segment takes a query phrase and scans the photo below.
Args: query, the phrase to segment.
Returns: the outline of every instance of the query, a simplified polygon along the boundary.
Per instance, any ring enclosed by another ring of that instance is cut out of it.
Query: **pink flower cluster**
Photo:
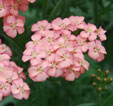
[[[19,9],[24,12],[28,9],[29,2],[33,3],[34,2],[36,1],[34,0],[0,0],[0,18],[2,18],[3,16],[4,20],[4,26],[3,28],[7,35],[13,38],[16,37],[17,33],[21,34],[25,31],[24,30],[25,17],[19,15]]]
[[[96,26],[90,23],[88,23],[88,24],[84,22],[84,17],[80,16],[70,16],[69,18],[61,19],[62,18],[57,18],[55,19],[50,23],[46,20],[39,21],[36,23],[32,25],[32,29],[30,30],[34,32],[34,33],[31,37],[32,41],[29,41],[26,45],[26,49],[23,53],[23,55],[22,60],[25,62],[30,60],[30,68],[28,69],[29,75],[29,76],[32,80],[37,82],[41,81],[45,81],[47,78],[52,77],[65,77],[66,80],[71,81],[78,77],[87,70],[89,69],[89,62],[85,59],[84,54],[88,53],[88,56],[92,58],[93,60],[97,60],[99,62],[103,60],[106,53],[105,49],[102,45],[102,41],[106,40],[105,30],[102,27],[96,28]],[[80,33],[76,35],[77,32],[81,32]]]
[[[20,99],[28,99],[30,93],[30,89],[29,87],[23,80],[26,78],[24,72],[23,73],[23,68],[19,67],[15,64],[15,62],[10,61],[11,55],[12,57],[12,52],[9,47],[4,44],[1,44],[2,43],[0,39],[0,101],[2,101],[3,98],[8,96],[12,94],[15,97],[13,98]]]

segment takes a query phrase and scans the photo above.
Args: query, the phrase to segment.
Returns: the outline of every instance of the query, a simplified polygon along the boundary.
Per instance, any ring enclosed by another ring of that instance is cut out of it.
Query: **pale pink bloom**
[[[69,81],[74,81],[75,77],[75,75],[73,71],[71,72],[69,72],[65,74],[65,79]],[[80,74],[79,73],[79,75],[80,75]]]
[[[63,73],[63,71],[61,67],[60,69],[58,62],[56,60],[55,62],[56,56],[55,54],[51,54],[48,58],[48,55],[46,60],[48,65],[46,66],[49,66],[45,69],[47,69],[47,74],[50,76],[58,77],[62,75]]]
[[[81,73],[80,72],[80,68],[73,65],[71,66],[66,69],[64,69],[64,75],[65,79],[69,81],[73,81],[74,79],[79,77]]]
[[[72,55],[68,53],[68,52],[63,49],[59,49],[56,53],[55,58],[56,62],[58,62],[60,68],[64,68],[68,67],[73,64],[73,62]]]
[[[3,99],[3,94],[0,90],[0,101],[4,100]]]
[[[31,37],[32,41],[30,41],[26,44],[26,48],[33,48],[36,44],[36,46],[40,44],[39,43],[41,40],[41,36],[42,38],[41,34],[37,33],[33,34]]]
[[[86,31],[81,31],[79,36],[83,39],[87,39],[89,37],[89,33],[85,32]]]
[[[28,70],[29,74],[29,77],[34,81],[39,81],[37,82],[44,81],[49,77],[46,73],[46,67],[44,65],[44,67],[39,65],[38,66],[32,67],[31,66]]]
[[[7,34],[9,36],[13,38],[16,37],[17,33],[22,34],[24,31],[24,21],[25,19],[21,16],[17,17],[13,16],[10,15],[10,16],[5,17],[4,24],[4,30]]]
[[[105,36],[106,30],[104,30],[100,25],[99,29],[96,30],[97,33],[101,41],[107,40],[106,39],[106,34]]]
[[[24,82],[23,81],[22,79],[18,79],[14,81],[11,87],[11,91],[14,97],[15,98],[20,100],[24,98],[24,99],[28,99],[30,93],[30,89],[28,85]]]
[[[87,32],[85,33],[84,31],[85,35],[88,34],[89,35],[88,38],[90,41],[96,40],[97,36],[97,33],[95,32],[97,29],[95,25],[93,24],[88,23],[87,25],[86,23],[86,27],[85,25],[84,30]],[[83,35],[82,36],[83,38]]]
[[[4,44],[0,44],[0,54],[8,54],[6,55],[12,56],[12,52],[10,48]]]
[[[0,78],[2,79],[0,80],[7,82],[7,83],[11,83],[15,80],[18,79],[18,74],[15,72],[14,72],[13,68],[8,67],[4,69],[6,70],[2,73],[4,74],[1,74]]]
[[[46,55],[45,52],[42,51],[42,53],[39,47],[37,46],[38,47],[29,48],[25,50],[23,54],[24,54],[22,58],[22,59],[24,62],[30,60],[30,62],[32,65],[36,65],[41,63],[41,58],[45,58]]]
[[[68,51],[72,51],[75,45],[74,44],[75,42],[69,40],[68,38],[64,37],[60,37],[57,41],[57,43],[55,43],[59,46],[57,47],[60,48],[64,49]],[[67,41],[67,39],[68,39],[68,40]]]
[[[49,44],[54,44],[55,40],[57,40],[57,37],[58,39],[60,35],[56,33],[53,31],[51,31],[47,30],[45,34],[45,38],[43,40],[47,41]]]
[[[10,56],[6,54],[0,54],[0,63],[4,64],[5,65],[9,65],[9,62]]]
[[[83,68],[87,70],[89,69],[89,63],[83,58],[79,57],[75,57],[74,60],[74,64],[75,66],[80,68],[80,71],[82,67]]]
[[[71,23],[71,26],[70,24],[69,29],[72,31],[76,31],[79,27],[80,29],[84,28],[85,23],[84,22],[84,17],[82,16],[70,16],[69,19]]]
[[[97,41],[93,41],[88,44],[90,45],[88,53],[89,57],[91,57],[91,58],[100,62],[101,61],[104,59],[104,54],[106,54],[106,52],[105,48],[104,48],[99,40],[95,40]]]
[[[6,16],[9,12],[9,5],[5,3],[5,0],[0,0],[0,18]]]
[[[76,39],[76,44],[74,44],[80,48],[82,52],[86,52],[88,50],[89,46],[87,42],[86,43],[86,39],[82,39],[82,38],[78,36]]]
[[[59,18],[56,18],[56,19],[52,21],[52,28],[55,30],[66,30],[67,28],[70,24],[71,23],[69,19],[67,18],[63,19]]]
[[[97,41],[98,30],[95,25],[88,23],[87,25],[84,21],[84,17],[76,16],[71,16],[71,17],[63,19],[59,18],[57,18],[50,23],[46,20],[44,20],[40,21],[33,25],[31,30],[36,33],[34,33],[31,38],[32,40],[33,41],[29,41],[26,45],[26,50],[24,51],[22,59],[24,62],[30,60],[30,68],[28,69],[29,75],[29,76],[32,80],[37,82],[44,81],[49,77],[65,77],[65,79],[69,81],[73,81],[76,77],[77,78],[87,70],[89,69],[89,63],[85,60],[84,55],[84,53],[88,51],[89,57],[93,56],[93,54],[90,54],[94,51],[93,42],[92,44],[93,41],[96,46],[95,42],[99,42],[101,41]],[[106,54],[105,49],[98,52],[99,56],[95,60],[100,61],[104,59],[104,54]],[[100,33],[104,33],[101,28],[100,29]],[[102,45],[98,47],[101,48]],[[72,31],[77,31],[78,32],[74,32]],[[79,30],[81,31],[80,34],[79,31]],[[75,33],[78,33],[78,35]]]
[[[23,72],[23,68],[20,67],[15,64],[15,62],[10,62],[10,66],[13,68],[14,72],[16,72],[18,74],[19,78],[26,79],[25,73]]]
[[[49,21],[45,20],[42,20],[44,21],[39,21],[35,24],[32,25],[31,31],[36,32],[38,31],[39,33],[44,34],[45,31],[51,29],[51,24],[47,22]]]
[[[0,74],[1,74],[5,71],[5,67],[6,67],[4,64],[0,63]]]
[[[0,81],[0,92],[2,92],[3,96],[9,96],[11,93],[11,87],[9,83]]]
[[[64,30],[64,32],[63,30],[61,34],[62,36],[65,40],[67,42],[68,41],[72,41],[76,40],[76,36],[72,34],[71,33],[70,31],[66,30]]]
[[[31,3],[33,3],[37,0],[27,0]]]

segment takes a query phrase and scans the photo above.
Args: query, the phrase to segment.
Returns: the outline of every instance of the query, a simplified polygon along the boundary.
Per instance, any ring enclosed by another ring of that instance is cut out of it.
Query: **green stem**
[[[113,93],[109,96],[108,97],[105,101],[102,106],[110,106],[107,104],[110,104],[113,100]]]
[[[43,19],[45,19],[47,14],[48,1],[49,0],[43,0]]]
[[[98,93],[97,102],[98,105],[96,106],[101,106],[101,93]]]
[[[94,0],[94,22],[97,26],[98,22],[98,0]]]
[[[59,11],[62,6],[63,5],[65,0],[59,0],[58,2],[51,13],[48,20],[50,21],[54,18],[56,13],[58,12],[56,11]]]

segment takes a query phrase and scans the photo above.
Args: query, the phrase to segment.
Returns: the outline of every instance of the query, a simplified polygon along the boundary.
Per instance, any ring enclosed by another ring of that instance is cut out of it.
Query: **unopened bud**
[[[96,82],[93,82],[92,85],[95,86],[96,86]]]
[[[107,80],[107,78],[104,78],[105,83]]]
[[[101,73],[101,69],[98,69],[98,73]]]
[[[110,82],[112,82],[113,80],[112,76],[111,78],[110,76]]]
[[[106,70],[105,73],[108,74],[109,74],[109,70]]]
[[[99,82],[101,78],[98,76],[97,75],[97,79]]]
[[[101,92],[102,91],[102,87],[98,87],[98,91]]]
[[[94,79],[95,75],[96,74],[91,74],[91,78],[92,76]]]

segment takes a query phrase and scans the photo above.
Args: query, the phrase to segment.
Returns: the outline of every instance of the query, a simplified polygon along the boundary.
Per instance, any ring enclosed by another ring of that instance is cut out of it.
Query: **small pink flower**
[[[82,38],[78,36],[76,39],[76,42],[78,43],[74,44],[80,48],[82,52],[86,52],[88,50],[89,46],[86,40],[87,39],[82,39]]]
[[[106,30],[104,30],[100,25],[99,29],[96,30],[97,33],[101,41],[107,40],[106,39],[106,34],[105,36]]]
[[[88,54],[90,58],[91,56],[91,58],[100,62],[101,61],[104,59],[104,54],[106,54],[106,52],[105,48],[104,48],[99,40],[96,40],[94,43],[94,41],[89,43],[90,47],[89,48]]]
[[[9,65],[9,62],[10,56],[6,54],[0,54],[0,63],[4,64],[5,65]]]
[[[35,24],[32,25],[31,31],[36,32],[38,31],[39,33],[44,34],[45,31],[51,29],[51,24],[47,22],[49,21],[45,20],[42,20],[44,21],[39,21]]]
[[[29,48],[25,50],[23,54],[24,54],[22,58],[23,61],[27,61],[30,60],[30,63],[33,65],[37,65],[41,63],[41,58],[45,58],[46,55],[45,52],[42,51],[42,53],[39,47],[32,47],[34,48]]]
[[[48,74],[47,76],[45,69],[46,71],[46,68],[41,66],[34,66],[36,67],[31,67],[28,69],[29,75],[30,78],[34,81],[39,81],[37,82],[44,81],[48,78]]]
[[[67,29],[67,28],[70,24],[70,20],[67,18],[63,19],[63,20],[60,18],[56,18],[56,19],[52,21],[52,26],[54,30],[63,30]]]
[[[72,31],[76,31],[79,27],[80,29],[84,28],[85,24],[84,21],[84,17],[80,16],[70,16],[69,19],[71,22],[71,26],[70,24],[69,29]]]
[[[89,36],[88,37],[89,40],[91,41],[96,40],[97,36],[97,33],[95,32],[97,29],[95,25],[88,23],[84,28],[84,29]]]
[[[75,66],[80,68],[81,71],[81,67],[87,70],[89,69],[89,63],[83,58],[79,57],[75,57],[74,62],[74,64]]]
[[[56,62],[58,62],[60,68],[63,68],[68,67],[73,64],[73,61],[72,56],[63,49],[59,49],[56,53],[55,58]]]
[[[0,82],[0,92],[2,92],[3,96],[9,96],[11,93],[11,87],[9,83],[5,82]]]
[[[18,79],[18,74],[15,72],[14,72],[13,68],[5,68],[5,70],[1,76],[0,75],[1,80],[2,80],[8,83],[12,83],[14,80]]]
[[[16,37],[17,33],[22,34],[24,31],[24,18],[21,16],[22,17],[18,16],[20,17],[11,16],[7,16],[6,18],[5,16],[4,25],[4,30],[7,34],[9,36],[13,38]]]
[[[0,44],[0,54],[8,54],[6,55],[12,56],[12,52],[10,48],[4,44]]]
[[[10,65],[12,69],[13,67],[13,71],[16,72],[19,77],[19,78],[26,79],[25,73],[23,72],[23,68],[20,67],[15,64],[15,62],[10,62]]]
[[[14,97],[15,98],[20,100],[24,98],[24,99],[28,99],[30,93],[30,89],[28,85],[24,82],[23,81],[22,79],[18,79],[14,81],[12,86],[11,87],[11,91]]]

